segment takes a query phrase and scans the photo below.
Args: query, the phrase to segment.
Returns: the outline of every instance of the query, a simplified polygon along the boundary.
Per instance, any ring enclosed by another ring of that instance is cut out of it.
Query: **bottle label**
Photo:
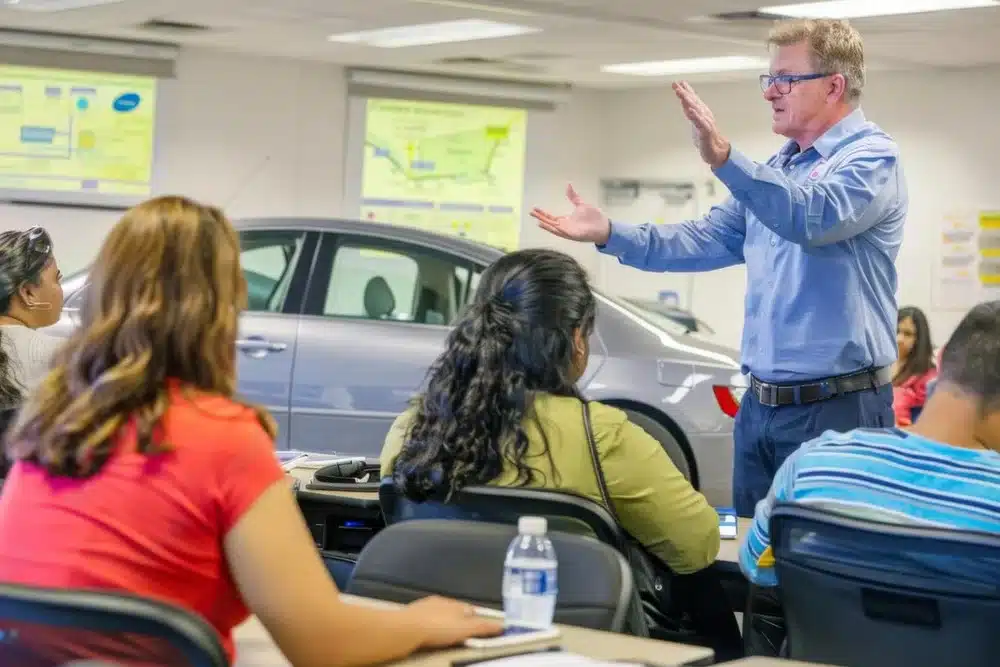
[[[544,595],[557,593],[557,575],[555,570],[545,570],[522,568],[512,568],[508,571],[511,578],[511,589],[523,595]]]

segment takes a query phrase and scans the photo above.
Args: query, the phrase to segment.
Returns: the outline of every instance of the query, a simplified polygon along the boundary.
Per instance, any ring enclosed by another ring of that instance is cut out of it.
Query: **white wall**
[[[343,215],[347,96],[343,70],[336,66],[282,59],[235,56],[208,51],[185,50],[178,63],[178,78],[162,82],[160,89],[159,128],[154,188],[157,194],[179,193],[221,205],[234,217],[272,215]],[[525,205],[562,206],[565,182],[572,179],[587,196],[594,195],[601,150],[592,143],[599,123],[599,93],[581,93],[569,104],[552,113],[533,113],[530,123]],[[40,223],[52,234],[63,272],[69,274],[90,262],[108,229],[121,216],[119,212],[0,204],[1,228],[23,228]],[[524,245],[561,243],[526,222],[522,235]],[[593,266],[597,259],[586,249],[565,245]]]
[[[921,74],[871,73],[862,105],[867,116],[896,138],[900,146],[909,188],[910,206],[904,241],[897,263],[900,280],[900,305],[916,305],[928,311],[937,345],[943,343],[965,311],[932,303],[931,286],[940,237],[940,222],[946,212],[1000,208],[1000,135],[995,112],[1000,107],[1000,69]],[[606,102],[605,151],[601,175],[617,177],[653,177],[702,182],[711,177],[709,169],[702,165],[692,144],[690,131],[669,88],[608,95]],[[737,148],[760,161],[782,146],[783,139],[770,134],[769,110],[754,80],[743,83],[699,87],[698,91],[711,107],[722,130]],[[741,268],[694,277],[693,309],[731,344],[739,342],[745,274]]]

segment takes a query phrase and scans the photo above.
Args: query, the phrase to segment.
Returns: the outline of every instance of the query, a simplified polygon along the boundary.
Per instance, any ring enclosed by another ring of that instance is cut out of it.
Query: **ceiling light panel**
[[[469,19],[389,28],[335,35],[331,35],[328,39],[333,42],[365,45],[383,48],[398,48],[490,39],[508,37],[540,32],[539,28],[475,19]]]
[[[122,3],[125,0],[3,0],[1,7],[7,9],[41,13],[50,12],[56,12]]]
[[[796,18],[820,18],[851,19],[945,11],[949,11],[1000,6],[998,0],[829,0],[828,1],[761,7],[758,12],[769,15]]]
[[[719,57],[695,58],[615,64],[602,66],[601,70],[606,73],[621,74],[637,76],[672,76],[690,74],[711,73],[766,69],[769,65],[768,59],[742,56],[723,56]]]

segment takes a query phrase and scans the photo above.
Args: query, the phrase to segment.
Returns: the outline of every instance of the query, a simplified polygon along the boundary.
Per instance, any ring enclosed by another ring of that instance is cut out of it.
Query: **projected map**
[[[153,154],[156,82],[155,78],[8,66],[0,66],[0,188],[31,191],[84,192],[144,196],[149,194]]]
[[[524,173],[526,112],[520,109],[370,98],[367,102],[365,149],[363,168],[361,214],[366,219],[410,226],[463,236],[508,250],[516,249],[519,241]]]

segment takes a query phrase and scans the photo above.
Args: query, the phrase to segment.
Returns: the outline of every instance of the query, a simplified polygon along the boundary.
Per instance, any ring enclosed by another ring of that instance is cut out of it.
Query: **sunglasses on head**
[[[36,226],[29,229],[24,232],[28,242],[27,247],[28,252],[31,257],[29,264],[34,265],[40,262],[43,266],[48,259],[52,251],[52,245],[50,237],[43,227]]]

